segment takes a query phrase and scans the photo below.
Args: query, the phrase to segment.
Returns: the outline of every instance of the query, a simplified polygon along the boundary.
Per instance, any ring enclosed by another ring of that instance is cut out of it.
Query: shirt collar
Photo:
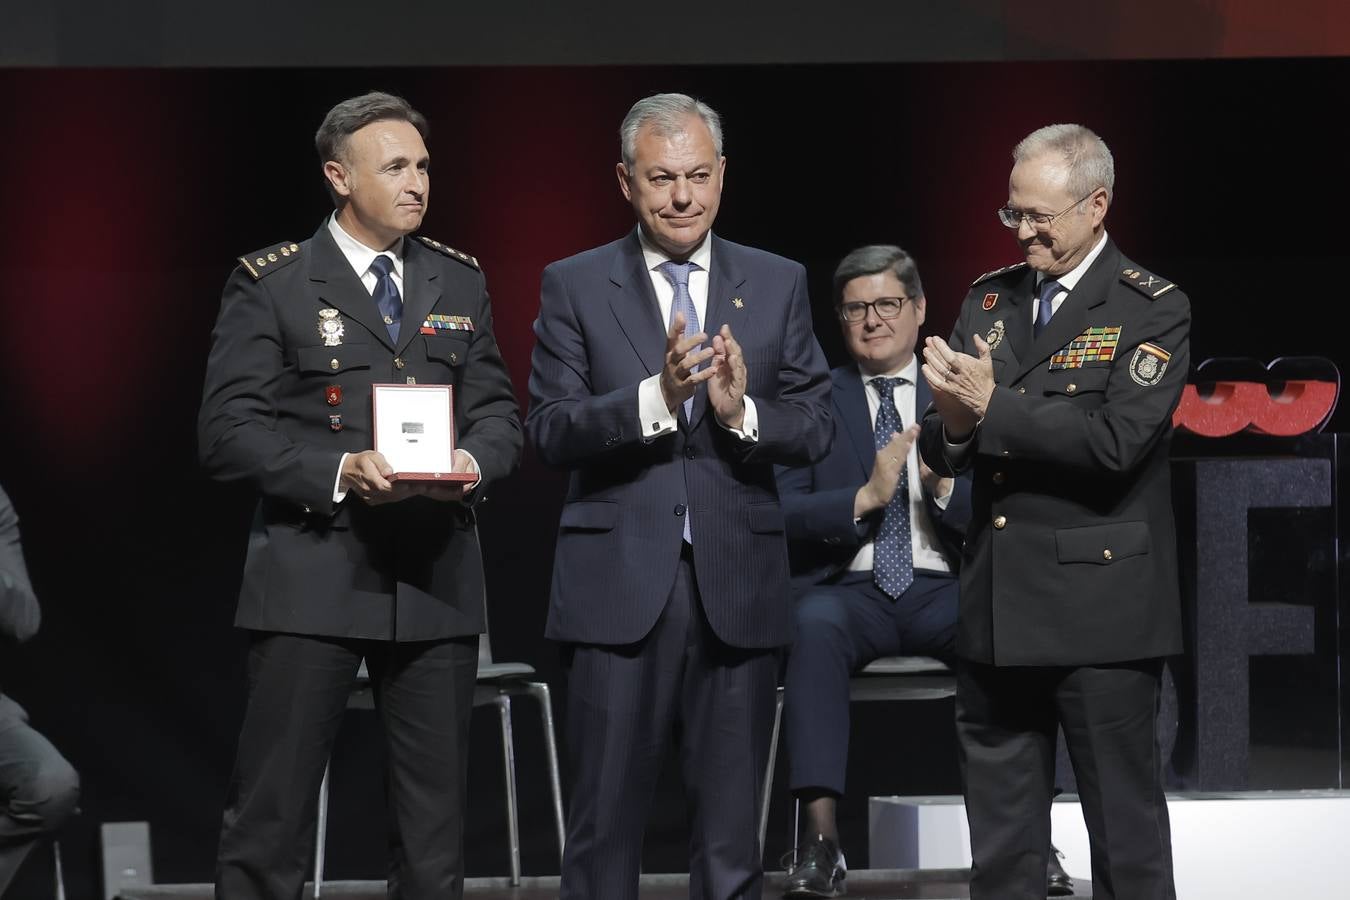
[[[670,257],[649,240],[641,226],[639,226],[638,233],[645,264],[649,271],[655,270],[663,263],[669,261]],[[710,230],[700,245],[691,255],[688,261],[693,262],[700,269],[706,272],[710,270],[712,234]]]
[[[1061,286],[1062,290],[1072,291],[1076,285],[1102,252],[1106,243],[1107,235],[1105,230],[1094,247],[1076,267],[1068,272],[1054,278]],[[1039,272],[1036,283],[1038,292],[1041,285],[1048,276]]]
[[[918,372],[918,366],[917,355],[912,355],[909,363],[897,370],[879,375],[863,374],[864,387],[877,377],[889,377],[898,378],[909,384],[915,384]]]
[[[343,229],[334,213],[329,219],[328,228],[337,246],[354,270],[359,278],[365,275],[376,256],[383,255],[390,257],[393,261],[395,275],[402,279],[403,273],[403,252],[406,240],[402,237],[390,250],[381,252],[366,246]]]

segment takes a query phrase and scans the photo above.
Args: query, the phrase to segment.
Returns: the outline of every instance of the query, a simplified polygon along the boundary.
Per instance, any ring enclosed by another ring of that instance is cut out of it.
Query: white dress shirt
[[[923,498],[916,440],[909,449],[905,469],[907,478],[911,531],[911,543],[914,569],[951,573],[951,568],[942,552],[936,529],[929,517]],[[894,400],[903,424],[907,426],[916,422],[917,406],[916,381],[919,370],[918,358],[912,356],[910,362],[899,370],[886,375],[903,379],[894,387]],[[873,542],[869,540],[860,547],[848,566],[848,571],[870,571],[873,567]],[[878,391],[869,384],[873,379],[881,376],[863,374],[863,380],[869,413],[869,420],[874,430],[880,406]],[[935,499],[943,510],[950,498],[950,490],[947,495]]]
[[[678,426],[678,406],[674,414],[668,409],[660,387],[661,372],[640,381],[638,394],[639,429],[645,441],[650,441],[674,431]],[[674,285],[658,267],[671,260],[669,256],[653,245],[639,226],[638,231],[645,263],[657,300],[663,329],[668,332],[674,298]],[[706,321],[711,260],[711,231],[687,261],[696,264],[690,273],[688,287],[699,321],[699,330],[709,334],[709,342],[714,332]],[[740,429],[722,426],[743,440],[757,442],[758,432],[757,413],[753,402],[748,394],[744,397],[745,415]],[[706,389],[702,383],[698,389]]]

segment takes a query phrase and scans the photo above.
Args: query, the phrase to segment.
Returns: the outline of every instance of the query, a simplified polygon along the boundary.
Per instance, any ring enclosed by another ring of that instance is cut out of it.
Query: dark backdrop
[[[0,71],[0,104],[8,120],[0,150],[0,309],[0,370],[6,439],[0,442],[0,478],[21,513],[30,566],[47,614],[42,633],[30,646],[0,652],[3,683],[84,775],[83,813],[64,841],[73,897],[89,896],[96,874],[99,822],[149,820],[158,881],[207,881],[243,700],[242,639],[230,627],[251,498],[207,484],[196,470],[194,424],[208,339],[221,287],[238,254],[311,234],[328,210],[310,141],[324,110],[339,98],[374,88],[403,93],[432,120],[433,191],[424,233],[477,255],[489,276],[502,346],[523,406],[540,272],[547,262],[619,236],[632,224],[613,177],[619,119],[635,97],[662,89],[699,94],[724,114],[729,164],[718,233],[802,260],[809,268],[818,329],[832,362],[842,354],[828,302],[829,272],[842,254],[864,242],[898,242],[917,256],[929,298],[928,332],[946,334],[970,279],[1018,259],[1013,241],[993,215],[1005,198],[1010,146],[1048,121],[1081,121],[1100,132],[1116,154],[1118,195],[1107,225],[1128,256],[1186,289],[1195,307],[1194,356],[1320,354],[1348,363],[1338,307],[1345,263],[1342,94],[1350,61],[1311,58],[1187,62],[1059,62],[666,68],[482,68]],[[497,487],[482,519],[496,655],[530,662],[559,687],[556,651],[542,639],[551,549],[563,480],[527,455],[520,475]],[[958,791],[948,703],[859,710],[844,825],[848,847],[864,846],[866,794]],[[336,877],[378,877],[382,871],[378,730],[370,713],[354,713],[343,728],[335,763],[329,872]],[[482,712],[474,721],[470,874],[506,872],[505,819],[495,718]],[[524,703],[518,706],[517,748],[527,872],[557,872],[537,731]],[[648,834],[647,871],[684,870],[683,801],[673,774],[660,792]],[[786,850],[788,812],[781,770],[767,856]]]

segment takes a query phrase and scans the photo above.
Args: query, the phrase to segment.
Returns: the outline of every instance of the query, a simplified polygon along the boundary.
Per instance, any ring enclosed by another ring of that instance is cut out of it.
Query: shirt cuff
[[[667,408],[660,386],[660,373],[644,379],[638,386],[638,401],[639,429],[644,441],[650,441],[676,430],[678,423],[676,416]]]
[[[743,397],[744,414],[741,428],[737,429],[723,424],[724,428],[744,441],[757,442],[758,438],[758,421],[756,407],[751,397],[747,395]]]
[[[340,459],[336,477],[335,478],[333,496],[332,498],[335,505],[342,502],[349,491],[341,486],[341,478],[346,458],[351,454],[347,453],[343,453]]]

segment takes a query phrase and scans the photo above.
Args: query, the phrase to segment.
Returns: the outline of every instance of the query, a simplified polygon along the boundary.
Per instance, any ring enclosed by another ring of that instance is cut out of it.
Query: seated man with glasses
[[[836,805],[844,790],[849,734],[849,677],[883,655],[919,655],[954,661],[960,548],[970,511],[969,480],[937,477],[916,455],[917,424],[932,399],[914,352],[926,305],[918,270],[910,254],[895,246],[866,246],[849,253],[839,264],[832,279],[835,306],[851,362],[831,371],[834,433],[830,454],[813,466],[776,470],[791,553],[797,632],[785,671],[785,730],[792,792],[802,805],[807,835],[787,876],[785,897],[836,897],[844,894],[846,869],[836,823]],[[1072,893],[1072,883],[1055,862],[1048,886],[1053,893]]]

